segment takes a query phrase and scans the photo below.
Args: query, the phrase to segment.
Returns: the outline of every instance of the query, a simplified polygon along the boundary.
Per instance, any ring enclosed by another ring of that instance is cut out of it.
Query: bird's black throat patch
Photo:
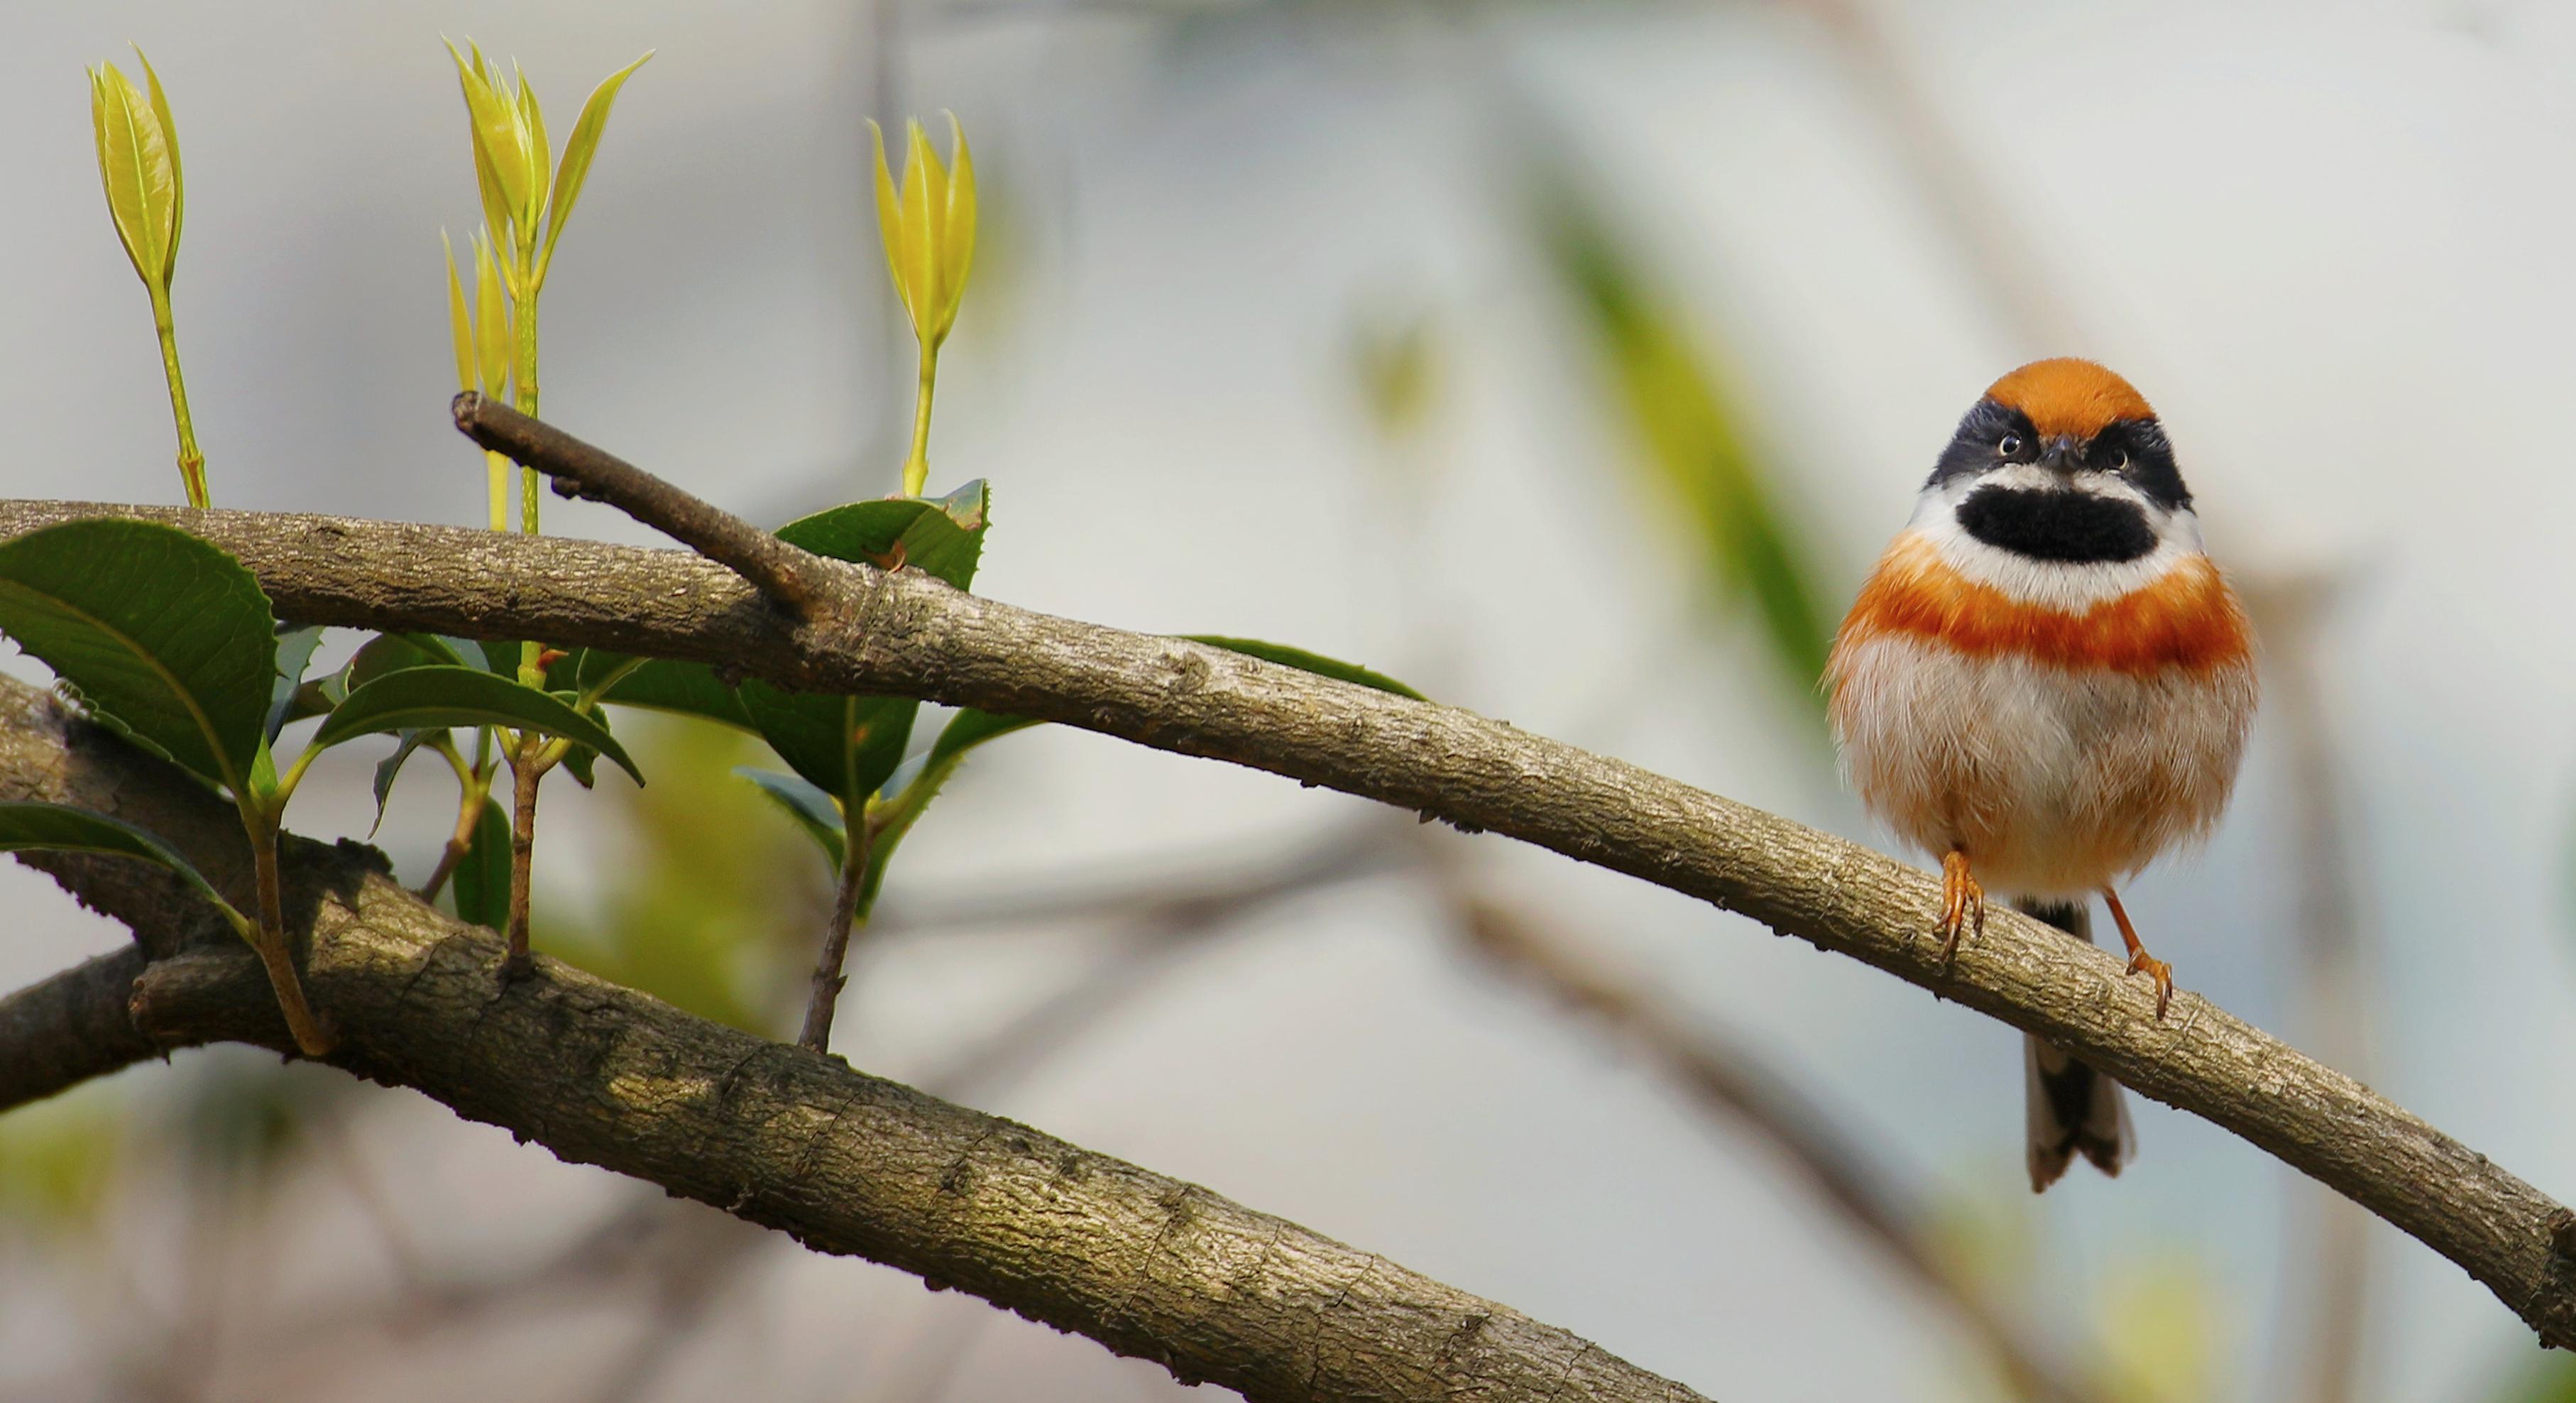
[[[2067,489],[2029,489],[1988,486],[1976,490],[1957,508],[1960,525],[1976,540],[2028,557],[2050,561],[2092,563],[2122,562],[2141,558],[2155,551],[2158,541],[2143,509],[2136,504]]]

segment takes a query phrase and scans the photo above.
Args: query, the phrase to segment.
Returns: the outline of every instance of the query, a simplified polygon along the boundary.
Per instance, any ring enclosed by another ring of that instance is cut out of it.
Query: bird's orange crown
[[[2122,377],[2095,362],[2074,358],[2051,358],[2024,365],[1996,381],[1986,392],[1986,398],[2026,415],[2035,431],[2046,437],[2067,436],[2086,442],[2114,421],[2154,418],[2154,412],[2145,399]]]

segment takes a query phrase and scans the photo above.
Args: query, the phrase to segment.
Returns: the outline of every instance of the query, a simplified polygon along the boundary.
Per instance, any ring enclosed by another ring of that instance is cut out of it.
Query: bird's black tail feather
[[[2061,1177],[2078,1152],[2113,1177],[2134,1156],[2135,1138],[2118,1084],[2066,1052],[2037,1037],[2026,1038],[2026,1114],[2028,1167],[2034,1192],[2041,1192]],[[2016,908],[2083,941],[2091,942],[2089,912],[2084,902],[2015,901]]]

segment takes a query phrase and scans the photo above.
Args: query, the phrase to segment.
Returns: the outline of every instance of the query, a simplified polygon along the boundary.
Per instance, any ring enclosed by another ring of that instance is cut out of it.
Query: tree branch
[[[467,1118],[498,1124],[572,1162],[598,1164],[786,1233],[815,1249],[880,1261],[1166,1367],[1183,1382],[1216,1382],[1254,1399],[1575,1400],[1682,1403],[1701,1396],[1631,1365],[1582,1339],[1207,1191],[851,1069],[844,1062],[714,1024],[540,956],[533,978],[505,983],[501,942],[419,903],[368,848],[285,839],[282,853],[290,926],[310,936],[306,986],[346,1033],[327,1061],[366,1079],[420,1089]],[[242,845],[232,812],[196,782],[71,720],[48,695],[0,678],[0,796],[153,814],[159,834],[187,853]],[[293,1051],[259,962],[229,935],[148,963],[131,980],[131,1019],[155,1047],[233,1040]],[[158,903],[125,904],[125,916],[156,935],[203,925],[203,899],[166,885]],[[57,879],[86,900],[108,862],[61,868]]]
[[[84,963],[0,999],[0,1108],[43,1098],[153,1056],[161,1051],[132,1024],[126,998],[149,958],[139,946],[130,946]]]
[[[1796,823],[1463,710],[1411,700],[1189,642],[1056,618],[956,591],[916,573],[822,561],[829,605],[802,627],[790,626],[729,571],[696,557],[555,539],[331,518],[33,503],[0,504],[0,536],[79,516],[129,515],[178,523],[232,550],[261,580],[281,614],[304,622],[552,640],[699,661],[796,689],[909,696],[1069,724],[1179,753],[1222,759],[1507,835],[1693,896],[1881,969],[2054,1042],[2143,1094],[2204,1116],[2383,1216],[2470,1272],[2551,1345],[2576,1348],[2576,1256],[2551,1241],[2568,1210],[2420,1119],[2194,995],[2177,993],[2170,1021],[2156,1020],[2153,993],[2108,954],[2006,911],[1949,963],[1931,939],[1938,887],[1924,872]]]
[[[811,616],[823,588],[813,569],[814,557],[735,516],[548,424],[468,389],[455,397],[450,408],[458,430],[481,446],[550,476],[556,495],[605,502],[729,568],[768,595],[802,615]]]

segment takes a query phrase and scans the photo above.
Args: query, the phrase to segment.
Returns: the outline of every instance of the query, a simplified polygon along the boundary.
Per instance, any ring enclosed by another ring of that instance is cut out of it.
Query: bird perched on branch
[[[1949,959],[1964,932],[1982,929],[1987,890],[2010,896],[2019,909],[2089,942],[2089,897],[2102,895],[2130,953],[2129,972],[2154,979],[2160,1020],[2172,993],[2170,966],[2147,953],[2113,889],[2164,851],[2207,834],[2228,800],[2257,699],[2253,634],[2236,596],[2204,551],[2191,498],[2154,410],[2125,380],[2089,360],[2050,359],[2023,366],[1994,383],[1965,417],[1838,633],[1827,672],[1833,726],[1851,781],[1870,810],[1942,864],[1944,903],[1938,926]],[[2057,1180],[2078,1152],[2112,1175],[2132,1156],[2134,1137],[2116,1084],[2058,1048],[2032,1037],[2026,1047],[2028,1167],[2035,1192]]]

